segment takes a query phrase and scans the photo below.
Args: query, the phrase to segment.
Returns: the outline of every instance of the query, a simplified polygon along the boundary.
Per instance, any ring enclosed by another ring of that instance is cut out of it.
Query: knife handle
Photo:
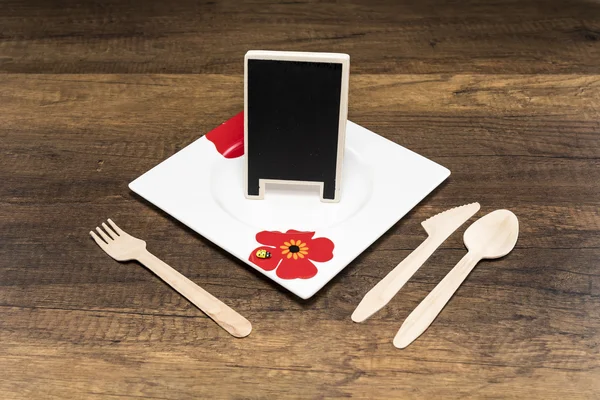
[[[355,322],[362,322],[385,306],[435,251],[440,246],[443,241],[434,236],[430,236],[424,241],[365,295],[353,313],[351,318]]]

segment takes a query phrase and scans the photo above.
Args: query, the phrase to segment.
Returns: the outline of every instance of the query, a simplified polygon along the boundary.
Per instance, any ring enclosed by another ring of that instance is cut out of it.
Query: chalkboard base
[[[333,182],[327,184],[323,182],[292,181],[287,180],[259,179],[256,184],[252,184],[248,183],[245,194],[245,198],[253,200],[260,200],[264,199],[265,189],[268,184],[272,184],[296,186],[317,186],[319,189],[319,193],[320,201],[323,202],[336,203],[340,201],[340,190],[335,188],[335,183]]]

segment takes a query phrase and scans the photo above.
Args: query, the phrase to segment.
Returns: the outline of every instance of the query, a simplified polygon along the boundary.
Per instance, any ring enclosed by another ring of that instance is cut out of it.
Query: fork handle
[[[201,310],[225,330],[235,337],[244,337],[250,334],[252,328],[251,324],[248,320],[205,290],[200,287],[157,257],[146,250],[138,255],[137,260],[145,266]]]

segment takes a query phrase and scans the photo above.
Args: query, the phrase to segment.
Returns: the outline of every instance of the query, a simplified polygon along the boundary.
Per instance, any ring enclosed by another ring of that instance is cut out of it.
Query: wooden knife
[[[449,236],[480,209],[480,203],[473,203],[450,209],[436,215],[420,223],[428,234],[428,238],[424,241],[365,295],[353,313],[351,317],[354,322],[363,322],[386,305],[397,293],[411,277]]]

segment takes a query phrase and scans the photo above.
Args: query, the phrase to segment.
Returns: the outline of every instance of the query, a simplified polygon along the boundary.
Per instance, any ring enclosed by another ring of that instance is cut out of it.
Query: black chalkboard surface
[[[340,184],[346,124],[349,63],[349,56],[345,54],[325,53],[250,51],[245,56],[245,193],[247,198],[263,199],[267,182],[312,184],[321,185],[321,201],[335,202],[340,200]]]

